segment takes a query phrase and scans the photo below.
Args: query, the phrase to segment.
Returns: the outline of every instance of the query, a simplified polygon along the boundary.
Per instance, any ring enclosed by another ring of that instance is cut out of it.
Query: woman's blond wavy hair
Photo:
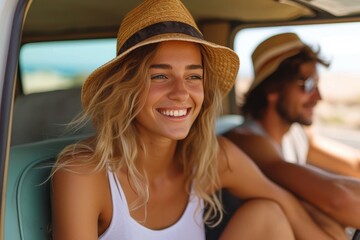
[[[116,173],[121,169],[126,169],[130,183],[139,196],[138,200],[130,206],[130,211],[145,205],[149,197],[147,178],[144,170],[137,168],[138,153],[140,148],[146,152],[145,147],[138,135],[134,124],[134,120],[145,104],[146,96],[150,86],[149,69],[150,62],[154,55],[158,44],[152,44],[137,49],[126,55],[116,67],[105,73],[97,81],[97,89],[87,107],[83,111],[82,115],[72,124],[80,125],[90,119],[96,130],[96,136],[90,141],[83,141],[66,147],[60,154],[53,170],[53,174],[60,169],[72,170],[71,166],[91,166],[94,171],[109,169]],[[215,121],[221,109],[221,101],[222,97],[217,81],[211,81],[211,65],[205,48],[200,45],[204,70],[204,101],[200,112],[186,138],[178,141],[176,152],[176,158],[182,165],[186,179],[186,189],[190,194],[191,188],[204,202],[207,207],[204,216],[205,224],[215,225],[222,220],[222,204],[215,192],[220,186],[218,170],[218,154],[219,148],[215,131]]]

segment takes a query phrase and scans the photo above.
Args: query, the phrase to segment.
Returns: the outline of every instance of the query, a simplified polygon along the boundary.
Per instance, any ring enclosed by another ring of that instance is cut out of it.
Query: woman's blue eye
[[[202,76],[198,75],[193,75],[191,76],[187,79],[194,80],[202,80]]]
[[[153,75],[155,76],[151,76],[151,80],[162,79],[166,79],[166,76],[164,75]]]

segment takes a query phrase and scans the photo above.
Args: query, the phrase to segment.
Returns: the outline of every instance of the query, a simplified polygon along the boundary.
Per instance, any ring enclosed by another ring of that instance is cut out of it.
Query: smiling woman
[[[178,41],[169,41],[161,44],[158,48],[153,58],[150,62],[150,74],[151,82],[145,105],[136,118],[138,124],[137,128],[140,133],[151,129],[150,138],[156,137],[153,134],[162,136],[169,139],[183,139],[187,136],[192,125],[199,113],[204,99],[203,74],[202,57],[200,51],[200,46],[194,43],[190,43]]]

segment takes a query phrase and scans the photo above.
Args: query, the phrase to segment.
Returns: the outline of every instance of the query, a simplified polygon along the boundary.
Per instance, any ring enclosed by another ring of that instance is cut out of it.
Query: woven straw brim
[[[255,88],[264,80],[276,71],[281,63],[286,59],[299,53],[304,44],[298,36],[294,33],[284,33],[272,36],[261,43],[257,46],[252,55],[252,58],[254,70],[254,80],[249,88],[248,92],[252,91]]]
[[[219,89],[224,97],[234,85],[238,71],[240,62],[236,53],[229,48],[187,35],[179,33],[168,33],[159,35],[149,38],[127,50],[91,73],[85,81],[82,88],[82,102],[84,109],[86,109],[91,99],[95,94],[99,83],[95,84],[98,80],[106,81],[106,79],[99,78],[99,76],[108,71],[118,64],[120,60],[130,52],[142,46],[167,41],[187,41],[201,44],[207,52],[209,57],[212,69],[211,76],[207,77],[206,81],[218,81]]]
[[[256,74],[254,80],[250,86],[248,92],[252,91],[254,89],[264,80],[276,71],[280,64],[286,59],[299,53],[300,49],[298,48],[291,51],[289,51],[274,58],[270,61],[264,66],[263,66],[261,71],[258,71],[260,72]]]

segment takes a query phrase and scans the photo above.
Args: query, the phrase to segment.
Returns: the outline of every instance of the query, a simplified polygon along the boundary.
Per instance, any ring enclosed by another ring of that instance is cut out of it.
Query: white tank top
[[[127,202],[119,181],[116,176],[116,175],[109,171],[108,174],[112,198],[113,208],[112,219],[109,227],[99,238],[99,240],[176,240],[192,239],[201,240],[205,240],[205,232],[203,220],[203,201],[198,198],[195,194],[191,194],[188,204],[183,214],[177,222],[171,226],[167,228],[159,230],[153,230],[145,227],[132,218],[130,214]],[[199,208],[197,210],[198,204],[200,204]]]

